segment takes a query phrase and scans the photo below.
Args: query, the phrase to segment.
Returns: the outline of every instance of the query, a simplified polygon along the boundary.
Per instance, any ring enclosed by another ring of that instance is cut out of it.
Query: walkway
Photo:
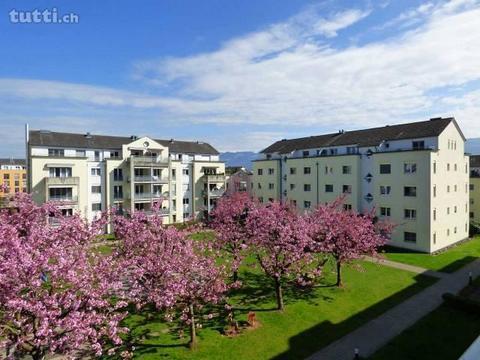
[[[381,258],[375,258],[367,256],[363,259],[370,262],[382,264],[382,265],[407,271],[415,273],[427,275],[432,277],[441,278],[448,276],[450,274],[435,271],[433,270],[427,269],[413,265],[406,264],[385,259]]]
[[[359,353],[362,358],[366,358],[374,353],[402,332],[443,303],[442,296],[445,292],[457,293],[468,284],[469,273],[472,272],[474,277],[480,275],[480,259],[478,259],[452,274],[442,274],[440,280],[436,283],[391,309],[340,339],[336,341],[309,357],[309,360],[353,360],[355,349],[359,349]],[[400,264],[389,261],[385,261],[384,265],[391,266],[408,270],[409,265]],[[426,269],[412,267],[424,273],[429,273]]]

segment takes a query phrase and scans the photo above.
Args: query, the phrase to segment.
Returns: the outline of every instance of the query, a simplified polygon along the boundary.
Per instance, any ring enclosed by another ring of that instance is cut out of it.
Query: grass
[[[471,314],[444,304],[420,320],[410,328],[406,330],[371,357],[370,360],[455,360],[459,358],[463,353],[477,337],[480,333],[480,314]]]
[[[231,303],[235,305],[237,321],[245,322],[248,311],[255,311],[260,324],[258,328],[244,330],[242,334],[233,338],[222,335],[223,321],[217,317],[209,321],[199,332],[199,348],[191,352],[187,347],[188,337],[179,338],[172,324],[166,324],[159,314],[145,312],[131,315],[125,323],[132,329],[133,343],[136,349],[135,356],[139,359],[157,359],[161,358],[182,359],[295,359],[304,358],[344,335],[433,283],[436,279],[370,263],[361,263],[361,270],[345,266],[344,273],[345,288],[337,288],[333,286],[335,279],[333,271],[328,271],[322,284],[311,291],[285,289],[286,310],[282,313],[274,310],[275,303],[274,292],[269,281],[258,270],[245,266],[240,273],[244,286],[231,295]]]
[[[459,269],[479,257],[480,257],[480,237],[477,236],[469,241],[462,243],[436,255],[422,253],[418,253],[402,249],[392,248],[387,248],[385,254],[386,258],[393,261],[419,266],[424,268],[442,272],[451,273]]]

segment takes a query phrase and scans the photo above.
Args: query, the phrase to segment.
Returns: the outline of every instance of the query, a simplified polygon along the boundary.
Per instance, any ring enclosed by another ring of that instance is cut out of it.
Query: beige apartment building
[[[90,221],[102,211],[113,207],[120,211],[140,211],[151,212],[154,204],[160,204],[162,215],[166,224],[202,217],[212,208],[225,189],[225,164],[219,160],[219,152],[207,143],[172,140],[157,140],[146,136],[142,137],[133,136],[127,137],[63,133],[40,130],[30,130],[26,127],[27,148],[28,188],[36,202],[56,201],[66,216],[78,212]]]
[[[393,246],[431,253],[466,239],[469,231],[469,157],[464,153],[465,137],[454,118],[436,118],[425,121],[354,131],[342,131],[330,134],[278,141],[261,151],[261,157],[253,164],[253,191],[261,202],[274,200],[289,201],[301,211],[309,211],[319,204],[330,202],[341,196],[345,197],[344,207],[362,212],[375,210],[379,218],[391,220],[396,226],[389,243]]]
[[[0,159],[0,181],[4,188],[0,188],[0,207],[9,206],[11,202],[11,199],[14,194],[22,192],[26,192],[26,180],[25,159],[19,159],[9,158],[7,159]]]
[[[470,220],[475,223],[480,225],[480,155],[471,155],[470,158]]]

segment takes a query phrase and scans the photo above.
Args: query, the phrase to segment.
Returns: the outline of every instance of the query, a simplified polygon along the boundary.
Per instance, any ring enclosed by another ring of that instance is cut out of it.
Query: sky
[[[0,157],[24,156],[24,123],[35,129],[100,134],[149,136],[157,138],[208,141],[220,151],[257,151],[280,139],[429,119],[440,116],[454,116],[468,138],[480,137],[480,0],[434,0],[430,1],[398,0],[331,1],[275,0],[144,0],[140,1],[106,0],[21,1],[3,0],[0,5]],[[73,14],[74,23],[21,23],[12,14],[37,10],[48,10],[61,16]]]

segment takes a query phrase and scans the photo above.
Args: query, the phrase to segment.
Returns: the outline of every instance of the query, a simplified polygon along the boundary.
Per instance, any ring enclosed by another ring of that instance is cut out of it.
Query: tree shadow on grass
[[[283,353],[272,358],[272,360],[284,360],[305,358],[320,350],[331,343],[346,335],[352,331],[377,317],[386,311],[417,293],[429,285],[433,284],[436,280],[423,275],[418,275],[415,277],[416,283],[400,291],[339,323],[333,323],[329,321],[325,321],[314,326],[294,336],[289,339],[289,349]],[[351,349],[352,360],[354,357],[354,349]],[[362,344],[355,345],[361,350]]]

